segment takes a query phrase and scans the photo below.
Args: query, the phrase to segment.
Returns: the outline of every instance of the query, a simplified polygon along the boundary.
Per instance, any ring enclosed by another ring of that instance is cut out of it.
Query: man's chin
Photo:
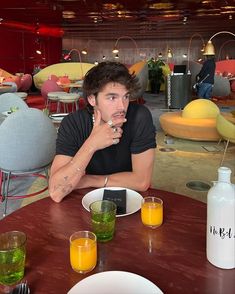
[[[124,123],[119,123],[121,124],[116,124],[115,127],[122,127]]]

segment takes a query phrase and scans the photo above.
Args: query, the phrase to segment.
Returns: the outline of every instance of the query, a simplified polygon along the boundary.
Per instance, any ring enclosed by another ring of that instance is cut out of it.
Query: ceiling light
[[[119,55],[117,53],[115,56],[115,59],[119,59]]]
[[[81,52],[82,54],[87,55],[88,53],[86,48],[84,48]]]
[[[204,12],[202,13],[198,13],[197,15],[198,17],[203,16],[201,17],[208,16],[219,16],[222,14],[218,13],[214,13]]]
[[[227,10],[223,11],[220,11],[221,14],[231,14],[235,13],[235,10]]]
[[[66,19],[72,19],[77,17],[74,15],[63,15],[63,18]]]
[[[119,51],[117,47],[113,47],[115,48],[111,51],[114,53],[118,53]]]
[[[230,6],[229,5],[221,7],[221,9],[235,9],[235,6]]]
[[[149,8],[152,9],[160,10],[165,9],[169,9],[173,8],[173,4],[171,3],[167,3],[163,2],[165,3],[161,2],[163,3],[153,3],[149,5]]]
[[[187,22],[187,16],[183,17],[183,24],[185,25]]]
[[[103,5],[103,9],[106,10],[115,10],[119,7],[118,6],[117,4],[110,3],[106,3],[104,4]]]
[[[42,54],[41,50],[36,50],[36,53],[40,55]]]
[[[218,12],[219,14],[220,11],[221,10],[216,8],[212,9],[208,9],[204,8],[202,9],[198,9],[197,8],[196,13],[199,12],[199,13],[202,12],[207,12],[212,13],[213,12],[217,13]]]
[[[62,17],[66,19],[69,19],[77,17],[75,16],[75,12],[73,11],[63,11],[62,13]]]
[[[64,16],[64,13],[62,17],[65,19],[72,19],[77,17],[74,15],[67,15],[65,14]]]
[[[74,15],[76,13],[73,11],[64,11],[61,13],[68,15]]]
[[[172,58],[173,56],[171,49],[168,49],[167,52],[167,58]]]
[[[233,18],[231,14],[229,16],[229,20],[232,20]]]
[[[98,65],[98,61],[95,61],[94,64],[97,65]]]
[[[216,2],[214,1],[209,0],[206,0],[202,1],[202,4],[211,4],[211,2]]]
[[[165,14],[161,16],[164,18],[177,18],[175,19],[179,18],[180,14],[178,13],[179,14],[175,13],[168,13],[170,14]]]

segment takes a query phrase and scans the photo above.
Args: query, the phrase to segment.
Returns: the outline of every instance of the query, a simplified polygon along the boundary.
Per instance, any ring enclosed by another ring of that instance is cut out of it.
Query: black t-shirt
[[[205,83],[214,84],[214,80],[215,70],[216,66],[214,58],[210,58],[212,59],[208,59],[204,62],[202,67],[198,75],[197,74],[198,79],[198,83],[202,82]]]
[[[112,145],[104,149],[96,151],[93,156],[86,169],[87,174],[103,175],[126,171],[132,171],[131,154],[137,154],[156,147],[155,134],[155,130],[150,111],[144,106],[136,104],[130,104],[126,115],[127,121],[122,127],[123,133],[120,141],[117,145]],[[75,112],[71,113],[64,118],[59,129],[56,147],[56,154],[67,155],[73,157],[89,136],[93,127],[92,116],[86,108]]]

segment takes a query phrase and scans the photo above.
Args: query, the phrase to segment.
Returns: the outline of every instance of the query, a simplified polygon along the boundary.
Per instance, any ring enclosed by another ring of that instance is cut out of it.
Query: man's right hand
[[[126,120],[123,116],[123,118],[116,118],[112,120],[112,124],[108,123],[103,123],[102,119],[101,118],[101,114],[99,110],[95,110],[95,120],[92,132],[87,140],[95,150],[98,150],[103,149],[110,146],[114,144],[118,144],[122,135],[123,131],[122,128],[117,126],[122,124],[127,121]]]

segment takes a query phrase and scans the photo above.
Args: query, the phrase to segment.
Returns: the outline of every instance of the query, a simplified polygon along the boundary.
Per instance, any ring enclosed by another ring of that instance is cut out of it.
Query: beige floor
[[[207,191],[197,191],[187,188],[186,184],[190,181],[201,181],[210,185],[212,185],[212,181],[217,181],[217,171],[222,157],[224,144],[217,145],[217,142],[200,142],[173,138],[173,144],[167,144],[164,142],[165,137],[163,132],[158,132],[157,137],[157,145],[152,183],[152,186],[156,188],[181,194],[201,201],[206,202]],[[235,183],[235,144],[230,144],[223,165],[229,167],[232,171],[232,182]],[[39,196],[35,197],[27,198],[22,202],[22,206],[26,205],[38,199],[48,196],[48,191]],[[36,180],[30,189],[30,193],[42,185],[42,180]],[[209,152],[201,146],[208,147],[214,147],[219,150],[215,152]],[[161,152],[160,149],[165,147],[166,148],[174,148],[175,152]]]
[[[175,192],[201,201],[206,202],[207,191],[204,192],[192,190],[186,187],[186,183],[190,181],[201,181],[210,185],[212,185],[212,181],[217,181],[217,171],[221,161],[224,147],[223,143],[217,146],[217,142],[199,142],[174,138],[174,144],[164,144],[164,135],[161,131],[157,137],[158,147],[156,151],[155,164],[153,178],[153,186],[160,189]],[[223,165],[229,167],[232,171],[232,183],[235,183],[235,144],[230,144]],[[163,147],[175,148],[176,152],[162,152],[158,150]],[[219,149],[219,151],[213,152],[209,152],[201,146]]]

